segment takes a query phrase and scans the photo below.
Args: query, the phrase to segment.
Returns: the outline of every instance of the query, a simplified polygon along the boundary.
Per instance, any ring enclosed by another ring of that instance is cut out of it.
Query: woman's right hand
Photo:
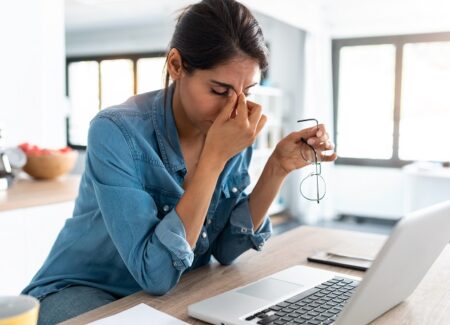
[[[261,106],[251,101],[247,101],[243,92],[238,96],[233,92],[229,98],[226,105],[219,114],[208,131],[203,149],[202,154],[208,156],[208,159],[215,159],[219,162],[225,164],[231,158],[252,144],[255,140],[257,136],[264,126],[267,120],[266,116],[262,114],[262,110]]]

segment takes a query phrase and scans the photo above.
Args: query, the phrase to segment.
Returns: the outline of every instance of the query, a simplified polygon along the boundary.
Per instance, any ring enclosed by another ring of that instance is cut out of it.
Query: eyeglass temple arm
[[[314,158],[316,173],[316,175],[320,175],[321,173],[318,169],[317,154],[316,150],[310,145],[307,142],[303,137],[300,138],[301,142],[302,142],[313,150],[314,154]],[[317,189],[317,203],[319,204],[320,202],[319,192]],[[318,177],[316,177],[316,186],[318,190],[319,186],[318,181]]]
[[[302,136],[301,141],[313,150],[314,154],[315,167],[316,171],[316,175],[320,175],[321,171],[319,174],[317,159],[317,153],[315,149],[310,145],[306,141]],[[313,118],[309,118],[311,119],[304,119],[296,121],[299,123],[300,122],[314,121],[316,123],[316,127],[318,127],[318,120]],[[321,202],[320,201],[318,188],[319,188],[318,180],[318,176],[316,177],[317,195],[317,203]]]
[[[313,121],[317,124],[315,125],[318,126],[318,120],[314,118],[309,118],[311,119],[306,119],[298,120],[297,123],[302,122]]]

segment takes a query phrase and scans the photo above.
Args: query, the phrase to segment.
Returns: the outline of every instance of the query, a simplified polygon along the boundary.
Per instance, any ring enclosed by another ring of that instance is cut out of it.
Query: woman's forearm
[[[260,227],[269,208],[280,189],[283,182],[287,175],[287,173],[283,170],[272,156],[271,156],[267,162],[259,179],[252,192],[249,196],[249,201],[250,211],[255,231]]]
[[[191,181],[185,190],[183,195],[175,208],[177,213],[184,225],[186,233],[186,238],[191,247],[194,248],[203,225],[218,179],[224,167],[224,163],[210,155],[202,155],[200,159],[195,172]]]

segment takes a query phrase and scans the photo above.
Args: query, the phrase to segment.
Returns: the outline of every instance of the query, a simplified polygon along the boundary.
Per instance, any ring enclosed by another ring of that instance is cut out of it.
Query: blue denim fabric
[[[109,303],[114,302],[117,298],[102,290],[86,286],[81,286],[75,285],[44,297],[40,302],[38,325],[54,325]]]
[[[176,285],[183,273],[208,263],[213,255],[221,264],[229,265],[241,254],[249,249],[261,250],[272,231],[270,220],[267,216],[258,230],[254,231],[245,189],[250,183],[248,168],[252,154],[252,146],[246,149],[228,161],[218,180],[201,234],[193,251],[187,241],[183,223],[174,208],[184,192],[182,185],[187,171],[181,150],[171,105],[174,88],[173,84],[168,90],[167,105],[164,109],[164,89],[135,96],[120,105],[103,110],[92,120],[89,131],[85,170],[83,174],[73,216],[66,221],[44,264],[23,292],[40,298],[73,285],[85,285],[101,289],[118,296],[125,296],[141,290],[154,295],[165,294]]]

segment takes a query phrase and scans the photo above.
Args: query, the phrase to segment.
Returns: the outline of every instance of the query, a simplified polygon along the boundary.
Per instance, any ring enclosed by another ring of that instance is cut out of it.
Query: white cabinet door
[[[9,211],[0,213],[0,295],[15,295],[20,293],[23,288],[27,285],[41,266],[48,254],[59,232],[63,226],[66,219],[72,216],[74,205],[74,201],[62,203]]]

